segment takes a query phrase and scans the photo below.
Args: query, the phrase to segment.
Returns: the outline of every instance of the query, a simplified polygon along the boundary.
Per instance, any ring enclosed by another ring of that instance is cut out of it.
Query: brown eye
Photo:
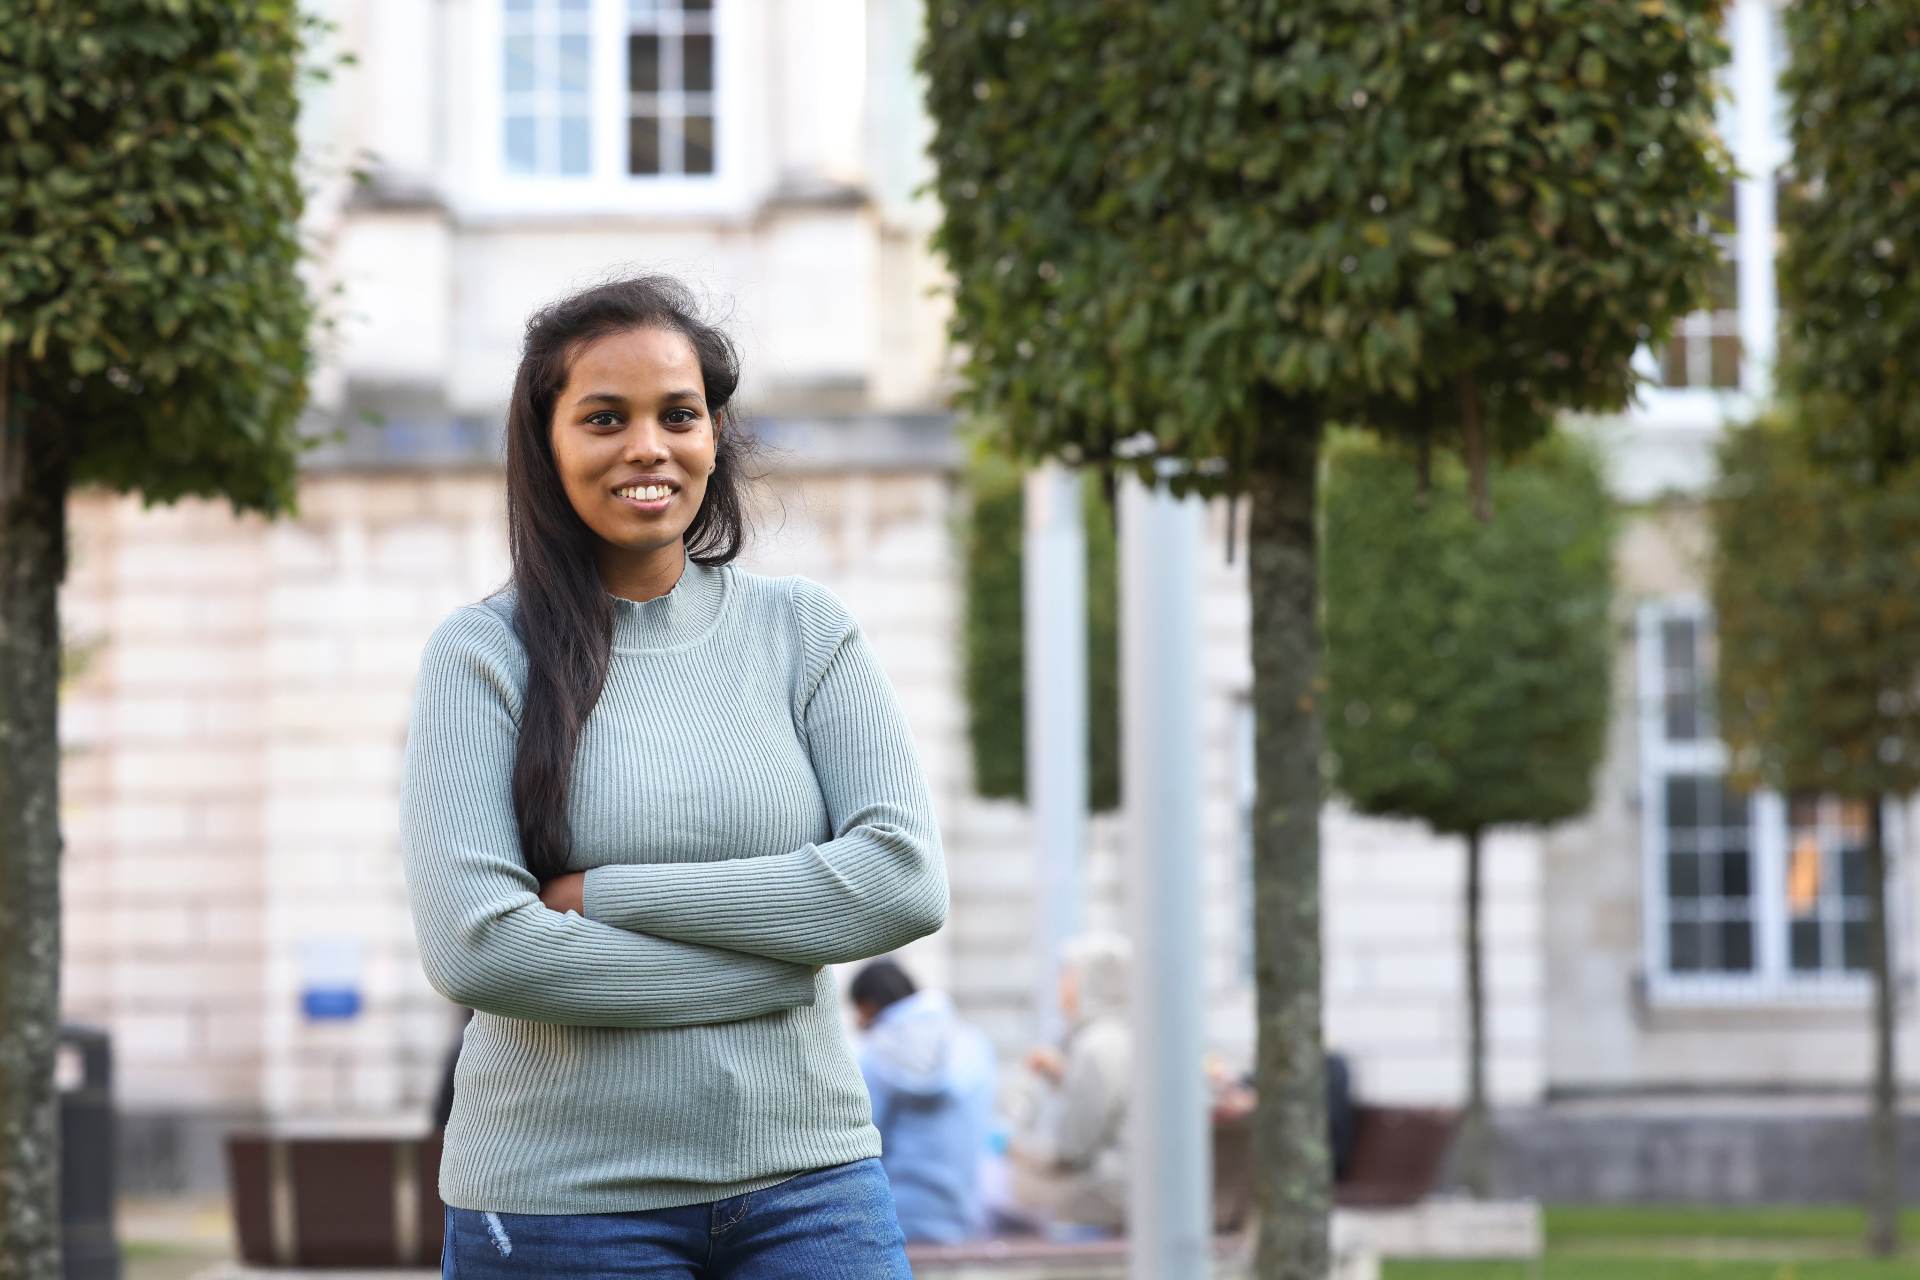
[[[599,426],[619,426],[618,416],[612,412],[603,410],[589,416],[586,420],[589,424]]]

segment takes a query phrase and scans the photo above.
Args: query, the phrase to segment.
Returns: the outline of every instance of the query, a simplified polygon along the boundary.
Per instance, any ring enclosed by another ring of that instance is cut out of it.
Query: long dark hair
[[[738,354],[725,333],[703,319],[692,293],[676,279],[645,275],[601,284],[554,302],[530,317],[507,416],[507,520],[516,604],[514,624],[530,661],[511,787],[524,858],[537,879],[563,874],[573,845],[566,804],[580,730],[601,696],[610,661],[614,608],[600,577],[593,534],[575,510],[558,474],[551,443],[552,412],[576,354],[588,343],[618,333],[655,327],[686,336],[700,362],[709,412],[718,429],[716,465],[684,540],[688,558],[703,565],[725,565],[738,555],[746,535],[743,465],[753,448],[731,414],[720,424],[740,380]]]

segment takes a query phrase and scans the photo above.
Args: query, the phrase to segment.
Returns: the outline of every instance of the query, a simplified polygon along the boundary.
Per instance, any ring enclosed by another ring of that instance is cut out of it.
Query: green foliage
[[[1485,0],[1481,1],[1250,0],[1228,8],[1186,0],[1035,4],[1028,0],[931,0],[923,53],[944,219],[936,240],[955,273],[953,336],[966,352],[966,401],[1001,422],[1005,444],[1023,456],[1105,461],[1125,438],[1151,432],[1151,453],[1214,461],[1215,470],[1179,488],[1239,489],[1267,434],[1347,420],[1413,441],[1477,444],[1461,421],[1481,421],[1490,443],[1515,449],[1541,434],[1555,408],[1618,409],[1632,390],[1631,354],[1703,300],[1715,252],[1701,214],[1722,203],[1729,165],[1712,132],[1712,76],[1725,57],[1718,0]]]
[[[1022,548],[1024,511],[1021,468],[984,450],[972,462],[968,477],[970,501],[965,532],[966,571],[965,678],[976,789],[984,797],[1026,799]],[[1087,548],[1088,716],[1089,809],[1106,812],[1119,806],[1120,766],[1117,645],[1117,567],[1112,510],[1099,484],[1087,483],[1083,517]]]
[[[1810,461],[1807,441],[1828,436],[1828,424],[1775,419],[1731,432],[1720,446],[1721,489],[1713,504],[1714,556],[1710,575],[1718,638],[1718,720],[1738,782],[1786,791],[1815,790],[1862,798],[1911,793],[1920,787],[1920,461],[1887,468],[1875,479],[1854,468],[1825,468]]]
[[[163,502],[188,494],[225,495],[237,510],[280,511],[291,507],[313,308],[297,273],[302,196],[295,174],[298,63],[303,25],[295,3],[218,0],[0,0],[0,355],[12,369],[15,419],[73,458],[75,483],[94,482]]]
[[[1322,536],[1327,727],[1336,785],[1363,812],[1411,817],[1451,835],[1508,823],[1542,824],[1574,816],[1588,808],[1609,711],[1612,516],[1600,469],[1589,452],[1564,439],[1552,439],[1498,472],[1502,516],[1489,525],[1473,518],[1459,466],[1440,466],[1424,509],[1406,461],[1387,448],[1348,436],[1328,449]]]
[[[1782,386],[1807,402],[1819,420],[1821,452],[1890,467],[1920,456],[1920,371],[1911,357],[1920,340],[1920,107],[1920,18],[1911,4],[1803,3],[1784,8],[1792,61],[1783,82],[1789,100],[1794,171],[1778,209],[1785,240],[1779,269],[1784,326],[1780,374]]]

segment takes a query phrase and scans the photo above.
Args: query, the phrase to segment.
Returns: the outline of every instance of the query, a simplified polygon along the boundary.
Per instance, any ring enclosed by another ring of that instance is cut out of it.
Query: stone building
[[[423,640],[442,616],[505,579],[499,425],[524,316],[541,301],[620,269],[660,269],[686,277],[730,317],[748,369],[741,397],[771,462],[747,568],[814,576],[847,599],[902,694],[935,788],[954,888],[950,925],[907,957],[923,978],[948,986],[1011,1058],[1032,1031],[1032,848],[1023,808],[973,796],[961,675],[960,449],[945,405],[952,383],[921,154],[926,134],[912,71],[917,0],[335,0],[322,6],[360,60],[314,96],[305,122],[318,286],[339,286],[315,421],[344,431],[305,471],[297,516],[271,523],[202,502],[146,511],[137,499],[76,495],[74,566],[62,599],[78,667],[63,698],[67,1012],[114,1032],[130,1187],[218,1184],[218,1134],[235,1122],[422,1127],[457,1016],[420,973],[398,862],[396,784],[412,680]],[[1857,815],[1821,799],[1724,796],[1721,753],[1697,704],[1712,662],[1699,501],[1719,425],[1764,398],[1773,328],[1771,175],[1782,153],[1770,86],[1780,49],[1770,0],[1737,0],[1727,133],[1743,162],[1728,295],[1647,364],[1662,384],[1629,416],[1589,426],[1605,442],[1628,518],[1620,552],[1617,716],[1593,814],[1550,832],[1499,832],[1489,846],[1490,1071],[1516,1177],[1543,1178],[1569,1146],[1619,1148],[1567,1194],[1633,1195],[1648,1141],[1667,1141],[1705,1189],[1759,1195],[1733,1166],[1764,1135],[1738,1099],[1787,1092],[1854,1106],[1867,1062],[1865,986],[1855,961]],[[1450,1104],[1465,1085],[1459,849],[1408,825],[1361,820],[1330,806],[1324,821],[1327,1037],[1352,1056],[1360,1092],[1381,1101]],[[1251,738],[1245,561],[1228,562],[1225,506],[1212,510],[1203,583],[1207,974],[1212,1047],[1231,1063],[1250,1053],[1246,832]],[[1117,926],[1124,901],[1116,818],[1091,825],[1088,920]],[[1733,1118],[1722,1131],[1654,1131],[1665,1099],[1708,1095]],[[1910,1077],[1920,1066],[1920,1036],[1901,1042]],[[1903,923],[1916,890],[1900,879]]]

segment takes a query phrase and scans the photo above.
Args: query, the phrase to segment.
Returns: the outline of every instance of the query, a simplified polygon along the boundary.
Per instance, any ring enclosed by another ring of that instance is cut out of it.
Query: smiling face
[[[615,334],[591,342],[574,354],[567,381],[556,398],[551,429],[553,454],[560,479],[576,512],[598,539],[602,575],[612,592],[641,598],[671,588],[680,568],[682,538],[702,503],[715,461],[720,424],[708,411],[704,378],[692,343],[677,331],[647,327]]]

